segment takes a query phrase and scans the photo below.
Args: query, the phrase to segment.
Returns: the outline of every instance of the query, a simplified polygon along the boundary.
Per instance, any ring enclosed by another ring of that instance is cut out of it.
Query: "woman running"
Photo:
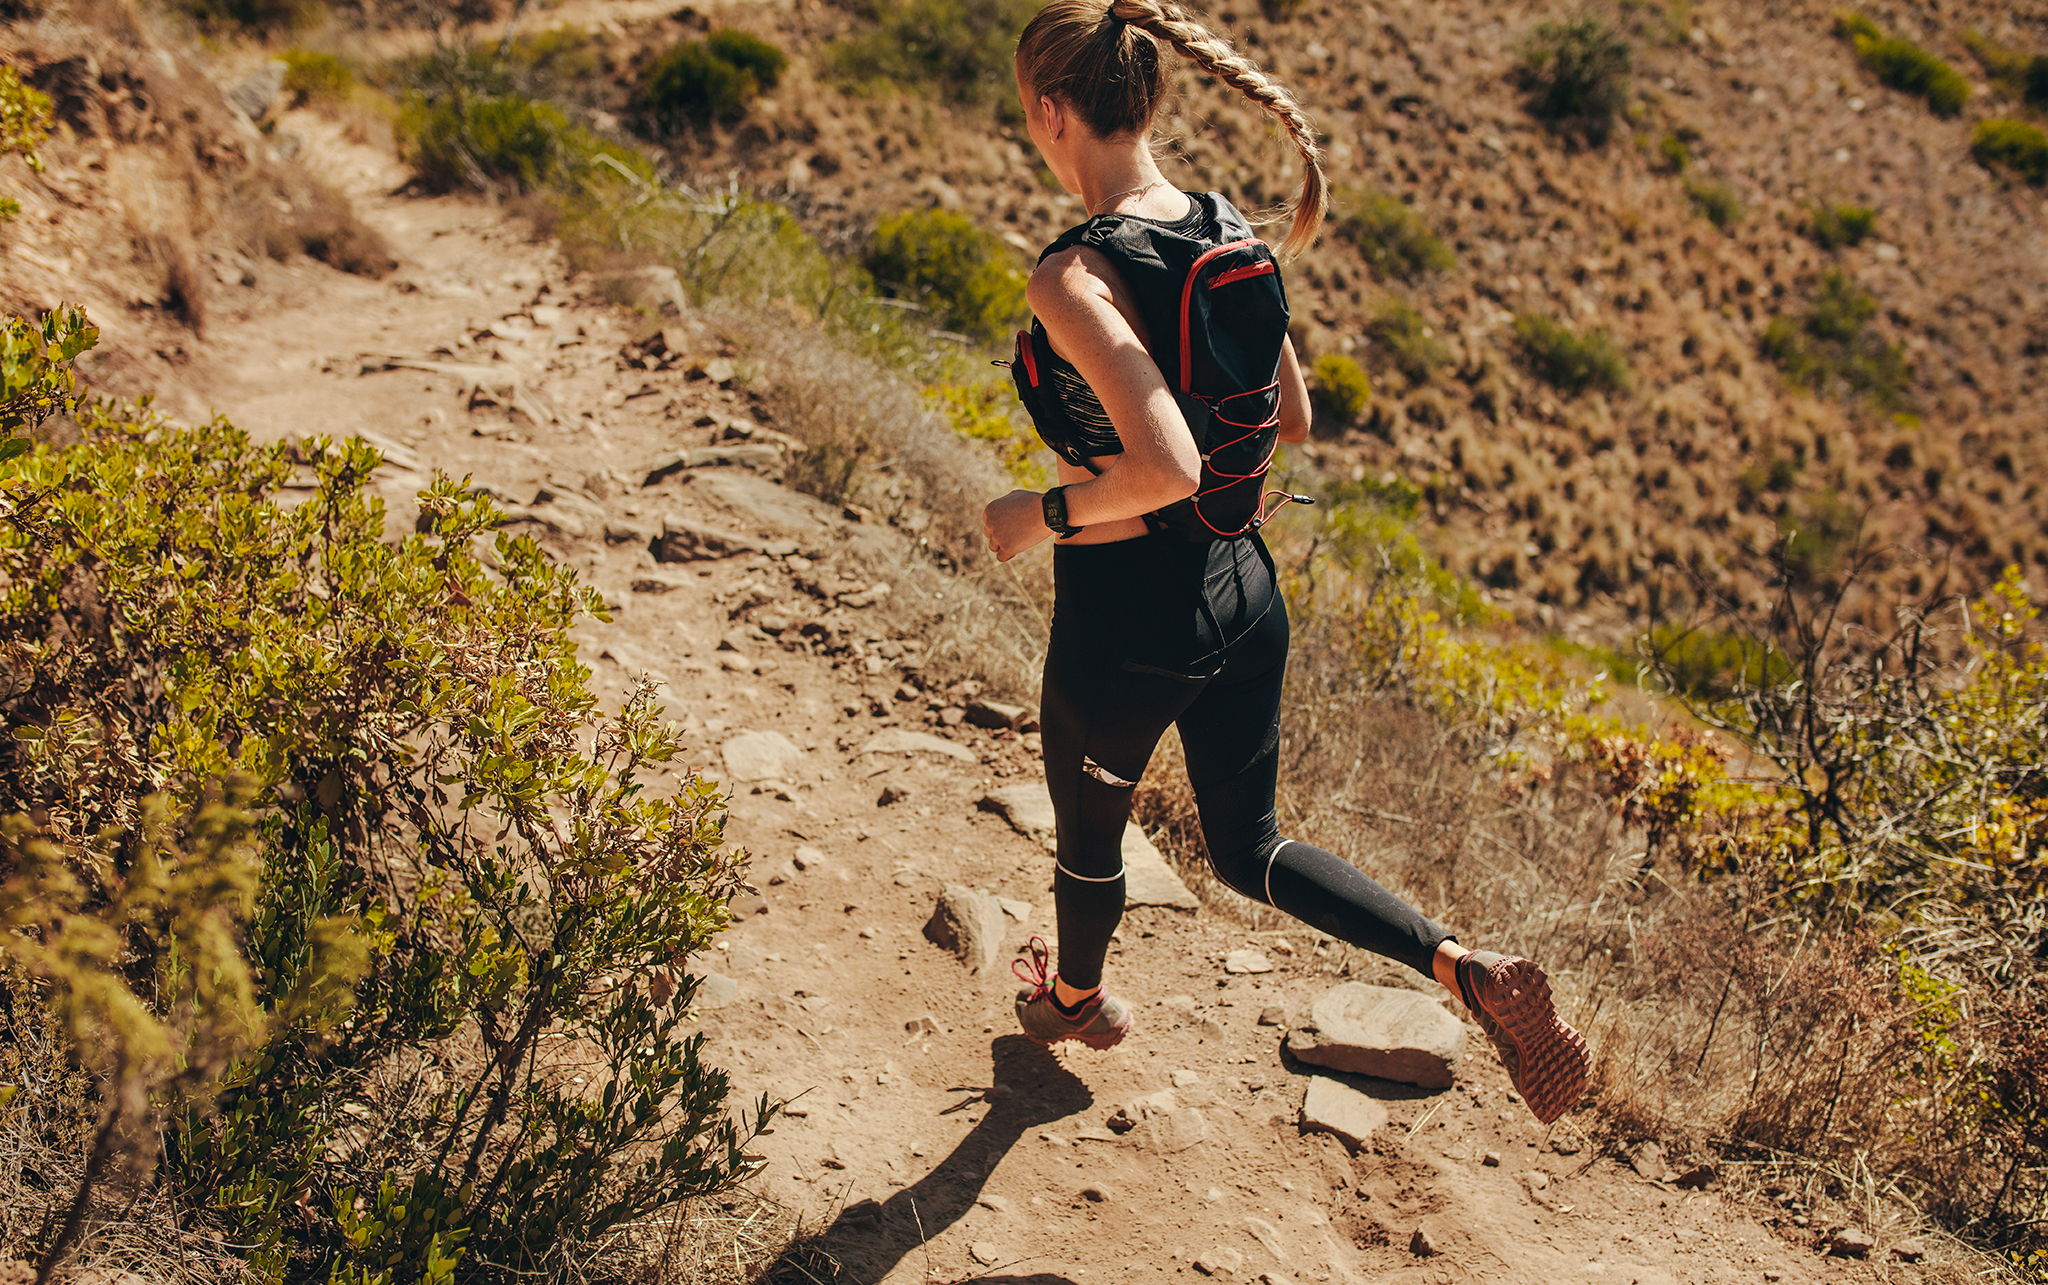
[[[1545,972],[1530,960],[1472,950],[1339,856],[1278,834],[1274,800],[1288,624],[1270,558],[1253,520],[1215,520],[1202,479],[1223,449],[1189,427],[1213,412],[1176,393],[1164,371],[1183,372],[1186,262],[1253,236],[1245,219],[1222,195],[1180,192],[1162,176],[1151,149],[1153,119],[1168,88],[1167,49],[1234,87],[1280,122],[1298,149],[1305,173],[1281,254],[1294,256],[1314,241],[1325,210],[1325,182],[1313,126],[1292,95],[1176,4],[1145,0],[1052,0],[1023,30],[1014,68],[1030,134],[1052,174],[1084,203],[1089,219],[1049,246],[1028,284],[1035,328],[1020,340],[1020,368],[1028,364],[1040,434],[1060,458],[1060,484],[1047,493],[1012,491],[984,510],[990,548],[1005,561],[1055,535],[1055,608],[1043,682],[1044,765],[1057,820],[1058,973],[1051,976],[1041,942],[1016,1009],[1025,1034],[1044,1045],[1070,1039],[1105,1050],[1132,1028],[1131,1009],[1102,988],[1103,960],[1126,903],[1121,844],[1134,789],[1167,725],[1177,724],[1215,873],[1241,894],[1279,909],[1336,938],[1404,963],[1457,993],[1495,1045],[1531,1111],[1547,1124],[1575,1105],[1587,1077],[1584,1039],[1554,1013]],[[1269,411],[1259,449],[1307,438],[1311,411],[1275,277],[1265,284],[1280,300],[1267,342]]]

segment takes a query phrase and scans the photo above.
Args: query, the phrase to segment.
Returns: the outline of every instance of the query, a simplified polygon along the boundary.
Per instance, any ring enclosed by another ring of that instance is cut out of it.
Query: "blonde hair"
[[[1149,128],[1169,86],[1160,44],[1238,90],[1281,124],[1302,157],[1304,173],[1301,189],[1289,207],[1292,222],[1279,252],[1290,258],[1312,245],[1328,207],[1321,147],[1310,119],[1292,93],[1200,23],[1187,8],[1163,0],[1052,0],[1032,19],[1020,36],[1016,58],[1021,80],[1035,93],[1050,96],[1072,110],[1097,137],[1109,138]]]

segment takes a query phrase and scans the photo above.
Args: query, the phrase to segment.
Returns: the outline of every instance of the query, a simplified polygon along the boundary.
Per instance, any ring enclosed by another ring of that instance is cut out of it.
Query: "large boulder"
[[[1449,1088],[1453,1082],[1452,1067],[1464,1050],[1465,1027],[1439,1003],[1417,992],[1352,982],[1333,987],[1314,1000],[1308,1024],[1289,1033],[1287,1050],[1305,1063],[1431,1088]]]

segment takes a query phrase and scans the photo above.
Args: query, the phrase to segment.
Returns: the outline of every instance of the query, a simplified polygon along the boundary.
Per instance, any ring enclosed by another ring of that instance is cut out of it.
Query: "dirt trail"
[[[1208,916],[1144,907],[1126,917],[1110,979],[1138,1008],[1138,1029],[1118,1051],[1047,1053],[1015,1034],[1007,959],[1035,931],[1050,935],[1049,854],[980,804],[991,787],[1036,780],[1034,737],[948,724],[934,708],[966,697],[902,686],[916,643],[863,629],[861,561],[896,538],[735,467],[688,468],[643,486],[662,452],[744,432],[761,417],[743,392],[719,388],[715,338],[674,328],[695,349],[665,370],[630,369],[620,356],[628,320],[569,277],[555,253],[481,201],[389,197],[402,177],[388,157],[347,143],[316,116],[282,122],[390,240],[402,267],[381,283],[312,266],[261,267],[256,288],[223,288],[208,339],[185,363],[162,370],[166,408],[184,416],[220,411],[260,436],[367,431],[395,447],[385,483],[394,528],[410,526],[409,492],[431,468],[475,475],[621,606],[614,624],[580,630],[599,685],[615,697],[639,671],[660,677],[702,768],[731,784],[733,838],[754,853],[761,896],[705,965],[723,977],[703,1014],[713,1061],[731,1069],[741,1095],[765,1091],[794,1103],[761,1147],[770,1158],[761,1189],[801,1211],[854,1281],[1131,1282],[1196,1275],[1270,1281],[1694,1283],[1896,1278],[1899,1271],[1827,1259],[1790,1219],[1664,1182],[1654,1157],[1638,1161],[1648,1178],[1597,1153],[1569,1121],[1545,1132],[1526,1114],[1476,1033],[1447,1092],[1356,1080],[1389,1115],[1361,1152],[1298,1127],[1308,1068],[1282,1062],[1283,1027],[1259,1023],[1277,1005],[1298,1019],[1338,975],[1408,986],[1408,979],[1308,932],[1254,935]],[[1006,898],[1002,960],[975,976],[920,931],[946,885],[975,886]],[[646,550],[668,516],[747,536],[752,551],[661,565]],[[1135,1097],[1174,1090],[1171,1127],[1109,1133],[1105,1120]],[[776,645],[762,625],[801,640],[805,619],[841,627],[839,654]],[[1249,945],[1274,964],[1267,973],[1225,973],[1222,956]],[[866,752],[880,733],[933,737],[923,750]],[[504,409],[516,394],[560,414],[543,425]],[[748,771],[730,754],[751,748],[768,760]],[[445,364],[383,369],[389,355]]]

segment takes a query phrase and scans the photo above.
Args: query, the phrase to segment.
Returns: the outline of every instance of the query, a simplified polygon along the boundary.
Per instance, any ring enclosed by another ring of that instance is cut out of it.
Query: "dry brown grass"
[[[852,351],[795,310],[716,305],[705,321],[744,352],[751,386],[767,400],[779,427],[809,445],[788,478],[791,485],[834,503],[857,504],[899,537],[856,541],[868,570],[894,587],[876,612],[895,634],[924,640],[927,677],[941,683],[972,676],[1013,697],[1030,698],[1037,690],[1048,625],[1051,562],[1042,550],[1005,566],[986,551],[979,515],[986,502],[1014,486],[988,449],[961,436],[927,403],[914,379]]]

